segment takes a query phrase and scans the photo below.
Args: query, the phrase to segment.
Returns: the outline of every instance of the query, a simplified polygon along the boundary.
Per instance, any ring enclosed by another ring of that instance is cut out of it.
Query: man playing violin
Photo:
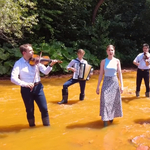
[[[27,114],[27,119],[30,127],[31,127],[35,126],[34,107],[34,100],[38,106],[41,113],[42,121],[44,126],[48,126],[50,125],[46,99],[45,96],[43,89],[43,86],[40,79],[40,71],[44,74],[46,75],[49,74],[52,69],[52,66],[57,62],[56,60],[52,60],[50,64],[47,67],[41,63],[38,63],[33,66],[29,64],[29,62],[32,57],[34,53],[33,49],[31,44],[24,44],[20,46],[20,51],[22,55],[22,57],[17,61],[16,62],[12,70],[11,75],[11,82],[17,85],[20,85],[21,87],[21,93],[22,99],[23,99]]]
[[[146,89],[145,96],[148,97],[150,96],[149,93],[149,75],[150,63],[149,65],[150,60],[149,45],[145,43],[144,45],[143,43],[143,53],[138,54],[136,58],[134,59],[133,64],[134,64],[138,67],[137,71],[136,84],[136,97],[139,97],[140,93],[140,88],[143,77],[144,79]]]

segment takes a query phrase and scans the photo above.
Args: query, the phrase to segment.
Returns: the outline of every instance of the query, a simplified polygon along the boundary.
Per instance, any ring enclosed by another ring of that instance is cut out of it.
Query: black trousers
[[[149,69],[145,69],[145,70],[138,69],[137,72],[136,85],[136,92],[140,91],[140,90],[142,79],[144,79],[145,86],[146,88],[146,92],[149,92]]]
[[[21,93],[26,109],[27,114],[27,118],[28,120],[30,119],[34,119],[34,100],[38,106],[41,113],[41,117],[44,118],[49,116],[48,113],[47,104],[43,89],[43,85],[41,83],[37,85],[33,88],[32,93],[30,89],[31,88],[21,87]]]
[[[80,87],[80,91],[81,93],[80,94],[84,95],[85,93],[86,80],[77,80],[72,78],[70,79],[64,83],[63,88],[64,89],[68,89],[68,87],[76,83],[79,83]]]

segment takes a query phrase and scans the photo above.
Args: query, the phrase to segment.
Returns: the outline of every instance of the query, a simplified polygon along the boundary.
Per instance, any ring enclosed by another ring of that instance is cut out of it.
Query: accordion
[[[73,79],[84,80],[88,80],[86,79],[90,77],[89,76],[92,66],[88,64],[80,63],[76,63],[75,62],[74,67],[76,70],[77,71],[73,73]]]

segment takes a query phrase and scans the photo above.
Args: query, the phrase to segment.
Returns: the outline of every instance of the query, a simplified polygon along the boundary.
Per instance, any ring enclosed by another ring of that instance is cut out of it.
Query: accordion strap
[[[76,58],[75,60],[79,62],[80,64],[81,62]]]

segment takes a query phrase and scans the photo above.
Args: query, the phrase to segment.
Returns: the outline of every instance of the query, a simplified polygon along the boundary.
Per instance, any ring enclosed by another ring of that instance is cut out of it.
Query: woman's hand
[[[99,96],[99,87],[97,87],[96,92]]]
[[[122,94],[123,93],[123,89],[121,87],[120,89],[120,93]]]

